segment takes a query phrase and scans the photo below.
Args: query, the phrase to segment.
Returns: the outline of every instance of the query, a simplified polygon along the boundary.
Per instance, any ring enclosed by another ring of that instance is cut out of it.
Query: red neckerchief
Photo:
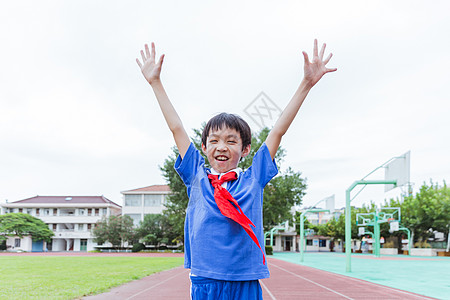
[[[250,225],[256,227],[253,223],[243,212],[240,207],[238,203],[231,195],[222,185],[225,182],[238,179],[236,172],[228,172],[219,179],[219,175],[208,174],[208,177],[214,189],[214,197],[217,204],[222,215],[231,219],[241,225],[250,237],[257,245],[260,249],[263,255],[263,264],[265,264],[265,258],[264,253],[260,246],[259,242]]]

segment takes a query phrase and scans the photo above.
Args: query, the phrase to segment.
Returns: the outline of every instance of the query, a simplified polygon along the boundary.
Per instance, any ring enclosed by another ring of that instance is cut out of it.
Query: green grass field
[[[44,256],[2,256],[0,260],[0,299],[72,299],[91,294],[97,294],[124,283],[147,276],[154,273],[182,265],[183,257],[66,257]]]

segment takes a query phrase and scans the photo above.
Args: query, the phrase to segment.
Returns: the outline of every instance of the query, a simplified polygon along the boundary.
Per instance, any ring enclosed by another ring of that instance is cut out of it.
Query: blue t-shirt
[[[237,281],[261,279],[270,277],[267,265],[263,265],[263,259],[261,251],[241,226],[234,221],[222,215],[214,199],[214,190],[207,176],[209,171],[204,165],[206,161],[192,143],[182,160],[179,156],[175,164],[175,168],[185,184],[189,198],[189,202],[186,214],[185,227],[185,268],[190,268],[192,273],[199,276],[222,280]],[[255,224],[256,228],[252,228],[263,250],[265,245],[262,218],[263,192],[264,187],[278,172],[275,162],[271,157],[265,142],[254,156],[252,166],[240,174],[239,178],[228,183],[227,189],[236,200],[247,217]]]

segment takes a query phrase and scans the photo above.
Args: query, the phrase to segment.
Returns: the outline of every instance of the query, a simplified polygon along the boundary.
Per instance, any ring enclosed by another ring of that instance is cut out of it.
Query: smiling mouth
[[[214,158],[217,160],[220,161],[227,161],[229,158],[225,156],[218,156]]]

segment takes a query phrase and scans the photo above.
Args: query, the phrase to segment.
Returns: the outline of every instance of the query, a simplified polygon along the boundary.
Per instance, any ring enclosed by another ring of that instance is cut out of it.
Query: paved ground
[[[296,264],[270,257],[268,263],[272,277],[261,281],[264,299],[278,300],[291,299],[417,299],[433,299],[428,297],[350,277]],[[149,276],[143,279],[135,281],[113,289],[109,292],[95,296],[85,297],[84,300],[97,300],[132,299],[136,300],[145,299],[189,299],[189,270],[179,267],[174,269]]]
[[[351,273],[345,272],[346,266],[345,254],[341,253],[319,253],[306,253],[304,261],[301,265],[312,267],[342,275],[360,279],[394,288],[441,299],[450,299],[450,257],[426,257],[397,255],[383,256],[377,258],[373,255],[367,254],[355,254],[351,256]],[[275,253],[273,257],[294,263],[300,264],[300,255],[297,253],[288,253]]]

